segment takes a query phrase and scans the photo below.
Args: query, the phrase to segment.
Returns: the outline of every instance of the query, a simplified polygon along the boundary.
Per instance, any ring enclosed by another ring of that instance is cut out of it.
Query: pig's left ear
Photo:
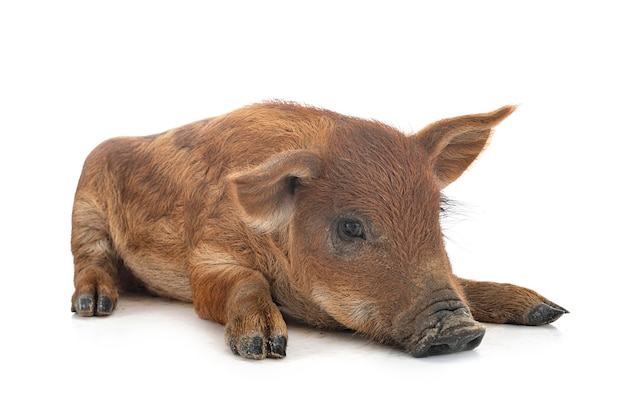
[[[231,185],[235,205],[239,208],[241,216],[248,225],[260,232],[269,232],[281,228],[289,222],[294,212],[296,191],[298,187],[303,185],[320,174],[321,160],[317,154],[306,150],[295,150],[276,154],[267,161],[250,169],[234,173],[228,177]]]
[[[427,152],[432,160],[435,172],[440,182],[441,188],[447,186],[459,177],[477,157],[484,148],[491,135],[493,128],[514,111],[516,106],[505,106],[490,113],[469,115],[446,119],[434,123],[423,129],[414,136]]]

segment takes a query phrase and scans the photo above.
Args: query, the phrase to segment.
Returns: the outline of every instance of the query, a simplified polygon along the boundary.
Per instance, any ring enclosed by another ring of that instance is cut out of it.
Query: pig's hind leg
[[[511,284],[468,280],[457,277],[457,279],[464,293],[474,319],[486,323],[504,323],[535,326],[551,323],[569,311],[542,296],[533,290]]]
[[[106,219],[96,202],[79,194],[75,199],[72,217],[72,252],[74,256],[74,279],[75,291],[72,297],[72,311],[81,316],[104,316],[112,313],[118,301],[118,292],[116,286],[119,259],[116,255],[110,235]]]

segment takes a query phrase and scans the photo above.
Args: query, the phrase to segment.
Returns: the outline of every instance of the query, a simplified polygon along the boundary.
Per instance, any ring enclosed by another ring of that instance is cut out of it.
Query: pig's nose
[[[426,344],[419,355],[415,357],[425,357],[429,356],[453,353],[462,351],[471,350],[477,347],[481,342],[485,333],[485,328],[475,328],[459,334],[451,338],[436,338]]]
[[[450,319],[442,323],[440,322],[430,330],[426,330],[423,336],[412,348],[411,354],[416,357],[426,357],[436,355],[446,354],[475,349],[481,342],[485,333],[485,329],[482,325],[468,317],[455,316]]]

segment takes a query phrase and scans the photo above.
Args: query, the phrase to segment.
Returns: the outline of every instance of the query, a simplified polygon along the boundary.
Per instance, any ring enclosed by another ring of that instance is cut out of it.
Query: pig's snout
[[[485,333],[485,328],[479,323],[473,320],[466,308],[462,307],[455,310],[446,310],[440,311],[431,316],[429,320],[433,323],[423,330],[417,342],[412,347],[410,351],[414,357],[426,357],[436,355],[446,354],[475,349],[481,342]]]

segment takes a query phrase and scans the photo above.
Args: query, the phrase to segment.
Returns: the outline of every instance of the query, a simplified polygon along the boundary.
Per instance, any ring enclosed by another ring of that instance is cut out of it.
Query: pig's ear
[[[295,206],[296,190],[320,174],[321,160],[314,152],[303,150],[296,150],[276,154],[267,161],[253,168],[231,174],[229,178],[235,203],[244,221],[253,228],[261,232],[270,232],[285,226],[291,219]]]
[[[515,110],[515,106],[506,106],[489,113],[462,116],[442,120],[434,123],[423,129],[414,136],[428,153],[433,163],[436,174],[440,182],[441,188],[447,186],[459,177],[479,155],[486,145],[494,127],[507,117]]]

